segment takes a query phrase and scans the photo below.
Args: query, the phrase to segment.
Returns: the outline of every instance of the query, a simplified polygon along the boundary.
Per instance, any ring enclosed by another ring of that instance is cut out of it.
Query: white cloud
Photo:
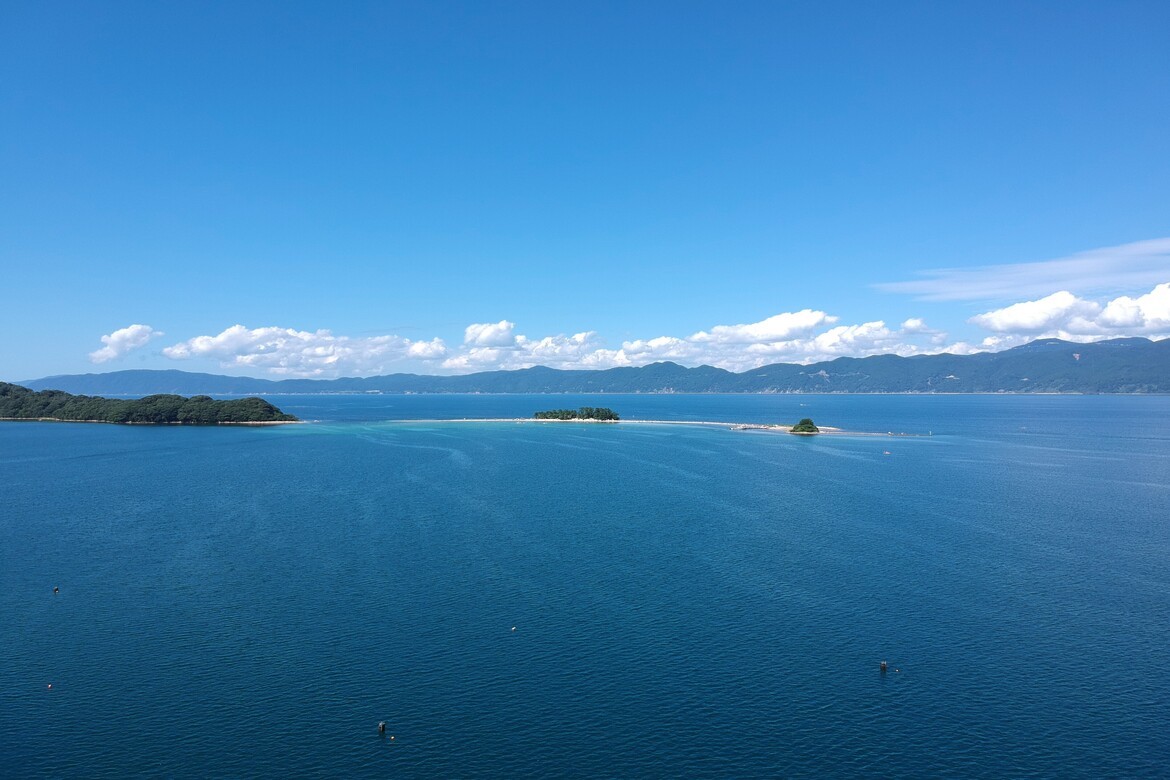
[[[595,332],[589,331],[575,334],[568,337],[562,335],[546,337],[538,340],[531,340],[523,336],[517,338],[517,346],[532,359],[543,365],[574,363],[600,346]]]
[[[1170,331],[1170,283],[1158,284],[1151,292],[1134,299],[1127,296],[1122,296],[1111,301],[1107,304],[1099,319],[1102,324],[1112,328],[1124,328],[1139,332],[1152,332],[1156,333]]]
[[[989,265],[963,269],[947,268],[924,271],[922,279],[874,284],[878,290],[913,295],[919,300],[935,301],[984,300],[1008,300],[1025,296],[1040,296],[1055,289],[1074,291],[1082,295],[1091,293],[1112,294],[1128,289],[1165,282],[1170,268],[1170,238],[1158,238],[1091,250],[1052,260],[1014,264]]]
[[[1083,300],[1066,291],[1060,291],[1035,301],[1026,301],[971,317],[971,322],[998,333],[1012,332],[1037,333],[1053,329],[1064,323],[1089,321],[1100,312],[1100,306],[1090,301]]]
[[[1170,284],[1160,284],[1147,294],[1136,297],[1120,296],[1104,305],[1064,291],[979,314],[970,322],[993,332],[979,342],[949,341],[946,333],[929,327],[922,317],[908,317],[895,329],[878,320],[856,324],[838,324],[838,317],[810,309],[778,314],[755,323],[713,326],[684,337],[664,335],[653,338],[627,340],[617,349],[606,348],[592,332],[532,339],[516,334],[509,345],[494,347],[469,346],[444,361],[443,368],[458,372],[543,365],[570,368],[600,368],[643,365],[668,360],[691,366],[705,364],[739,372],[775,362],[810,363],[838,358],[890,354],[905,356],[946,352],[962,354],[1009,349],[1037,338],[1054,337],[1084,341],[1131,335],[1147,335],[1157,338],[1170,334]]]
[[[701,331],[691,337],[691,341],[745,344],[780,341],[810,332],[819,326],[836,322],[838,318],[828,315],[824,312],[805,309],[798,312],[778,314],[756,323],[735,325],[722,325],[714,326],[709,333]]]
[[[132,350],[142,347],[153,339],[164,335],[163,332],[154,330],[151,326],[140,324],[133,324],[127,327],[116,330],[110,334],[101,336],[101,340],[104,346],[87,355],[93,363],[102,363],[123,357]]]
[[[319,376],[368,375],[385,371],[396,362],[408,359],[435,359],[445,356],[447,349],[442,340],[416,341],[392,335],[357,338],[333,335],[330,330],[300,331],[290,328],[266,327],[251,329],[237,324],[214,336],[199,336],[163,349],[163,354],[172,359],[213,358],[226,367],[262,369],[270,374],[305,377]]]
[[[555,367],[594,367],[600,364],[602,349],[595,332],[590,331],[578,333],[571,336],[560,335],[531,340],[524,335],[511,336],[514,324],[504,321],[501,325],[506,324],[510,340],[497,346],[478,346],[479,340],[471,335],[472,328],[486,327],[477,325],[469,326],[464,350],[444,361],[442,367],[456,372],[496,369],[517,369],[541,365]],[[490,340],[502,342],[503,338]]]
[[[497,323],[478,323],[469,325],[465,330],[464,344],[473,347],[500,347],[511,346],[515,340],[513,333],[515,324],[504,319]]]
[[[1138,335],[1160,338],[1170,337],[1170,283],[1159,284],[1148,293],[1132,297],[1123,295],[1104,302],[1082,298],[1066,290],[978,314],[969,321],[991,333],[981,340],[950,342],[947,333],[931,328],[921,317],[908,317],[896,328],[881,320],[841,325],[838,317],[811,309],[781,313],[751,324],[715,325],[687,336],[663,335],[624,341],[618,348],[608,347],[594,330],[532,338],[517,332],[513,322],[471,324],[464,330],[464,344],[450,349],[440,337],[416,341],[393,335],[355,338],[335,335],[328,330],[306,331],[275,327],[250,329],[238,324],[214,336],[198,336],[162,350],[171,359],[211,358],[226,366],[288,376],[366,376],[404,369],[455,373],[548,366],[558,368],[597,369],[672,361],[691,366],[706,364],[738,372],[777,362],[806,364],[838,358],[890,354],[905,356],[946,352],[960,354],[1007,349],[1041,337],[1083,341]],[[141,341],[158,335],[145,326],[133,326],[103,338],[111,355]]]
[[[692,362],[703,354],[703,350],[692,340],[666,336],[661,336],[647,340],[636,340],[624,342],[619,353],[628,359],[625,364],[662,361],[667,360]]]
[[[417,341],[410,343],[407,349],[407,356],[412,358],[428,360],[442,357],[447,354],[447,347],[441,338],[436,337],[429,341]]]
[[[1145,336],[1157,339],[1170,336],[1170,283],[1157,284],[1149,293],[1137,297],[1121,296],[1109,301],[1105,305],[1078,297],[1067,291],[1061,291],[1037,300],[1022,302],[971,317],[970,322],[999,334],[983,341],[989,349],[1005,349],[1035,338],[1060,338],[1073,341],[1093,341],[1122,336]]]
[[[502,368],[506,363],[503,351],[497,348],[483,347],[471,347],[443,361],[442,368],[458,373],[468,373]]]
[[[985,337],[978,345],[968,345],[968,350],[964,354],[970,354],[976,352],[997,352],[1023,345],[1038,337],[1034,335],[1014,334],[1004,334]]]
[[[835,327],[813,338],[811,342],[815,347],[817,353],[837,356],[867,354],[890,351],[896,351],[901,347],[904,352],[908,350],[898,342],[907,335],[900,331],[890,331],[881,320],[858,325]]]
[[[984,344],[972,344],[962,341],[948,344],[944,349],[932,350],[922,354],[928,354],[943,352],[956,355],[968,355],[982,352],[995,351]]]
[[[754,323],[714,326],[685,337],[668,336],[624,341],[619,349],[606,348],[592,331],[536,339],[514,334],[514,325],[506,320],[496,325],[473,324],[466,329],[465,347],[442,362],[442,368],[454,372],[525,368],[538,365],[567,368],[602,368],[643,365],[661,361],[673,361],[688,365],[708,364],[733,370],[743,370],[774,362],[788,361],[805,363],[845,355],[860,355],[891,351],[901,354],[917,354],[927,346],[902,343],[903,337],[916,335],[906,330],[889,330],[882,321],[819,330],[839,319],[822,311],[806,310],[782,313]],[[918,332],[933,340],[940,334],[926,328],[922,320],[916,320]]]
[[[619,350],[597,350],[598,365],[642,365],[667,359],[687,365],[707,364],[738,372],[777,362],[809,363],[845,356],[857,357],[885,353],[906,355],[943,351],[944,334],[928,329],[920,318],[913,321],[917,328],[892,330],[880,321],[851,325],[839,325],[817,333],[814,322],[824,325],[835,323],[839,318],[822,313],[806,311],[781,314],[750,325],[716,326],[685,338],[662,336],[651,339],[625,341]],[[747,340],[747,334],[757,334],[757,339]],[[914,343],[915,338],[923,339],[925,343]]]

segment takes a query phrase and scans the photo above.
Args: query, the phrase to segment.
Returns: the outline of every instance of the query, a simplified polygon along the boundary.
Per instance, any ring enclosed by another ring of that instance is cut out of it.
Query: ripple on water
[[[1039,428],[1027,399],[931,401],[930,415],[949,410],[953,436],[899,441],[896,457],[882,457],[871,438],[832,437],[814,443],[700,427],[329,424],[276,430],[176,431],[183,441],[103,426],[0,428],[24,456],[0,461],[6,511],[0,526],[0,750],[13,776],[700,777],[848,776],[1051,777],[1157,776],[1170,762],[1165,725],[1170,679],[1167,479],[1160,460],[1170,434],[1146,405],[1131,408],[1147,429],[1125,447],[1095,455],[1084,424],[1046,433],[1052,441],[996,433],[979,414]],[[910,401],[882,398],[874,406],[913,429]],[[1082,399],[1083,416],[1126,414],[1114,399]],[[864,422],[864,408],[816,398]]]

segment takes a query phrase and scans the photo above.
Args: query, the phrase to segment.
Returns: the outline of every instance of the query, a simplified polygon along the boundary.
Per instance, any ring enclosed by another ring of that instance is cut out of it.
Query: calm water
[[[274,397],[283,408],[321,423],[273,428],[188,429],[33,423],[0,423],[0,773],[11,776],[650,777],[1069,777],[1166,776],[1170,745],[1170,398],[1059,397],[571,396]],[[628,418],[793,422],[803,416],[852,430],[904,432],[934,436],[805,438],[695,426],[417,422],[431,418],[526,416],[538,408],[610,405]]]

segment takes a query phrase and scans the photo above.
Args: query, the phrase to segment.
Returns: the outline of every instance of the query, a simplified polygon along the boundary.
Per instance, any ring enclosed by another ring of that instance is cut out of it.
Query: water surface
[[[735,776],[1068,777],[1157,776],[1170,764],[1170,569],[1170,399],[1158,397],[972,396],[284,396],[272,400],[315,424],[274,428],[174,428],[36,423],[0,423],[0,753],[13,776],[338,776],[354,777]],[[538,408],[611,405],[627,418],[791,422],[803,417],[852,430],[934,435],[802,437],[694,426],[421,422],[438,418],[527,416]]]

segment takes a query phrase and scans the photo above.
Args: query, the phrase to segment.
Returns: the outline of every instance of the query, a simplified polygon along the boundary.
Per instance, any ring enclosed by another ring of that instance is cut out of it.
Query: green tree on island
[[[807,434],[819,433],[819,429],[810,418],[803,418],[794,426],[789,431],[793,433],[809,433]]]
[[[620,420],[619,415],[611,409],[607,408],[582,407],[578,410],[558,409],[534,412],[534,419],[581,420],[616,421]]]
[[[255,397],[230,400],[214,400],[205,394],[188,398],[171,394],[158,394],[136,399],[113,399],[76,395],[53,390],[35,392],[21,386],[0,382],[0,419],[36,419],[141,424],[215,425],[228,423],[281,422],[297,421],[296,417],[285,413],[265,400]]]

